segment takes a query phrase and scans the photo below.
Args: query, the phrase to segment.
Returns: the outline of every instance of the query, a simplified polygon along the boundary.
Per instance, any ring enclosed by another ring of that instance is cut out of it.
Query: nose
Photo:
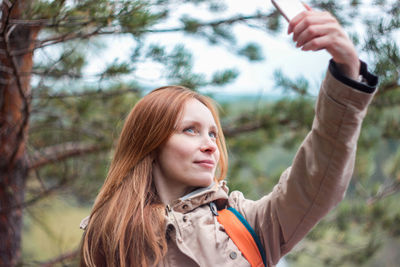
[[[209,153],[211,154],[215,152],[218,148],[216,142],[212,138],[207,135],[208,136],[203,138],[203,142],[200,149],[203,152]]]

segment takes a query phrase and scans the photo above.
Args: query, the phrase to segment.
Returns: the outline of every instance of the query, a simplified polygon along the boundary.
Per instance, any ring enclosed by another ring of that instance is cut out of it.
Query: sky
[[[277,95],[281,94],[281,90],[274,88],[273,72],[277,69],[281,69],[284,74],[292,78],[303,76],[309,80],[312,89],[311,93],[316,95],[320,84],[327,69],[330,56],[326,51],[306,52],[296,48],[290,36],[286,34],[288,23],[283,19],[284,30],[276,35],[267,34],[261,30],[253,29],[243,25],[238,25],[233,28],[239,47],[249,42],[256,42],[261,46],[265,60],[258,62],[249,62],[246,58],[236,56],[224,46],[211,46],[205,39],[189,37],[179,33],[172,33],[152,34],[147,37],[148,42],[157,43],[171,48],[179,42],[184,44],[186,48],[193,52],[195,73],[203,73],[210,78],[213,72],[229,68],[235,68],[239,70],[240,74],[234,82],[222,87],[207,87],[202,90],[203,93],[212,92],[220,95],[229,94],[250,94]],[[131,54],[132,47],[134,47],[134,41],[125,36],[115,37],[108,41],[110,45],[109,53],[103,53],[99,58],[94,60],[89,68],[96,72],[102,64],[113,61],[117,56],[122,62],[125,57]],[[228,10],[222,14],[218,13],[218,16],[229,17],[235,14],[249,15],[258,10],[265,13],[274,8],[270,0],[250,0],[246,1],[226,0]],[[153,88],[169,84],[162,77],[162,66],[152,63],[143,63],[138,68],[136,72],[137,77],[145,87]],[[161,28],[171,28],[179,25],[179,19],[182,14],[188,14],[203,21],[222,18],[213,16],[205,9],[198,6],[183,5],[175,10],[169,21],[162,25],[157,26]]]
[[[220,92],[245,94],[250,93],[278,93],[274,87],[273,74],[274,70],[278,68],[282,69],[284,73],[291,77],[295,77],[299,75],[304,75],[312,81],[319,83],[325,71],[330,57],[327,53],[323,51],[315,53],[309,52],[304,52],[295,48],[290,36],[285,33],[287,28],[288,23],[282,19],[285,28],[284,32],[273,36],[259,30],[250,28],[244,25],[238,25],[233,29],[237,37],[239,46],[242,46],[249,42],[253,41],[257,43],[261,46],[265,60],[258,62],[250,62],[246,59],[242,57],[236,57],[224,47],[218,46],[209,46],[205,40],[193,39],[185,38],[185,45],[194,51],[195,62],[194,69],[199,72],[211,74],[214,71],[232,67],[237,68],[241,73],[234,83],[228,85],[223,88],[206,88],[206,91],[212,91],[216,90]],[[235,14],[253,14],[257,9],[265,13],[274,7],[269,0],[262,0],[240,1],[231,0],[227,1],[229,9],[228,13]],[[194,10],[184,10],[181,12],[187,12],[198,15]],[[170,36],[171,40],[177,40],[179,36]]]
[[[325,52],[305,52],[295,48],[290,36],[283,32],[273,36],[257,29],[253,29],[243,25],[236,25],[234,31],[239,48],[249,42],[256,42],[261,46],[264,60],[259,62],[249,62],[246,58],[236,56],[226,47],[217,45],[212,47],[205,39],[189,37],[179,33],[166,33],[150,35],[145,39],[149,42],[161,44],[171,48],[179,42],[183,43],[187,49],[193,52],[195,73],[204,73],[208,78],[216,71],[231,68],[239,70],[240,74],[234,82],[222,87],[207,87],[202,90],[203,93],[211,92],[222,94],[277,94],[281,91],[274,89],[273,71],[279,67],[286,75],[293,78],[302,75],[306,76],[317,88],[328,65],[329,55]],[[88,68],[89,73],[95,73],[107,63],[111,63],[116,57],[121,62],[131,53],[134,42],[130,37],[124,36],[117,37],[113,36],[112,39],[107,40],[109,49],[98,57],[94,57]],[[269,0],[251,0],[246,2],[233,0],[228,0],[228,9],[222,17],[229,17],[235,14],[251,15],[258,9],[264,13],[274,8]],[[169,84],[162,79],[162,66],[152,63],[145,63],[140,65],[136,72],[137,76],[143,85],[152,88]],[[183,14],[188,14],[204,21],[219,18],[211,15],[208,11],[197,6],[183,6],[174,12],[172,19],[165,24],[157,27],[164,28],[173,27],[179,25],[178,19]],[[289,23],[283,21],[285,29]]]

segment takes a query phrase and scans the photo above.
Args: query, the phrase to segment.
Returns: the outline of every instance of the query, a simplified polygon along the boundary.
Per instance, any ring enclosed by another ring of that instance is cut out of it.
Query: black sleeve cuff
[[[366,82],[367,83],[361,82],[359,82],[349,78],[342,73],[337,66],[335,62],[331,58],[329,65],[329,70],[334,77],[341,82],[360,91],[367,93],[373,93],[376,89],[376,87],[378,83],[378,77],[368,71],[367,64],[364,62],[360,60],[360,74]]]

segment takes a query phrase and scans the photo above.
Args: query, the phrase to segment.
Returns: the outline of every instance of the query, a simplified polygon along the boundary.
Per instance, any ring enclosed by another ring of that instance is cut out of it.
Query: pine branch
[[[0,208],[0,212],[4,212],[15,209],[23,209],[34,204],[39,201],[47,197],[56,191],[65,186],[65,185],[68,181],[68,179],[64,177],[61,181],[57,183],[57,184],[50,187],[41,192],[37,195],[29,200],[22,203],[18,203],[12,206]]]
[[[92,31],[88,33],[81,33],[83,32],[73,33],[75,32],[68,33],[58,36],[51,37],[47,39],[40,41],[33,49],[12,51],[12,55],[16,56],[21,55],[32,52],[37,49],[56,44],[77,39],[87,39],[95,36],[117,34],[134,34],[159,33],[184,32],[186,28],[183,25],[182,27],[159,29],[129,30],[123,30],[116,28],[109,30],[105,29],[107,28],[99,27]],[[198,28],[211,27],[216,27],[220,25],[227,24],[229,25],[238,22],[246,22],[251,20],[260,19],[268,19],[271,15],[256,13],[258,14],[247,16],[236,16],[231,18],[206,22],[202,22],[198,24]]]
[[[223,131],[225,136],[231,138],[244,133],[251,132],[255,131],[264,127],[268,126],[269,124],[266,119],[262,121],[254,121],[235,127],[224,127]],[[292,122],[290,119],[282,119],[277,123],[280,125],[286,125]],[[294,128],[298,128],[296,127],[291,127]]]
[[[371,197],[367,200],[367,204],[370,205],[374,204],[376,202],[392,195],[396,193],[400,192],[400,181],[396,181],[387,186],[382,188],[375,196]]]
[[[212,27],[216,27],[225,24],[229,25],[238,22],[246,22],[250,20],[261,19],[267,19],[272,15],[268,15],[259,13],[255,15],[245,16],[241,15],[226,19],[218,20],[207,22],[199,22],[197,26],[199,27],[197,28]],[[174,27],[176,28],[162,29],[152,29],[140,31],[138,32],[142,33],[161,33],[176,32],[185,31],[185,27]]]
[[[60,28],[65,27],[65,28],[81,26],[86,26],[96,21],[94,19],[90,20],[84,20],[79,18],[73,19],[75,18],[71,19],[67,20],[69,21],[63,21],[55,24],[53,19],[37,19],[31,20],[15,19],[11,19],[9,23],[12,25],[19,25],[31,27],[43,27],[56,28]]]
[[[71,260],[77,258],[79,254],[79,249],[75,249],[75,250],[62,254],[52,259],[48,260],[44,262],[39,263],[39,266],[44,267],[51,267],[63,262],[67,260]]]
[[[86,34],[81,32],[75,33],[76,32],[68,33],[59,36],[53,37],[40,41],[34,48],[30,49],[26,49],[16,50],[11,52],[13,56],[18,56],[33,52],[34,50],[52,45],[65,42],[76,39],[87,39],[93,36],[99,35],[102,34],[111,34],[116,33],[118,32],[100,33],[100,28],[98,28]]]
[[[100,90],[92,91],[88,91],[80,93],[72,93],[70,94],[66,93],[52,94],[54,95],[46,94],[39,95],[33,98],[37,99],[54,99],[73,98],[86,97],[103,98],[107,98],[125,94],[132,93],[136,94],[140,92],[140,90],[136,88],[128,88],[126,89],[117,90],[111,91],[104,91]]]
[[[48,22],[49,24],[50,19],[43,19],[29,20],[15,19],[11,19],[10,21],[9,19],[9,24],[12,25],[18,25],[36,27],[40,27],[47,26]]]
[[[30,73],[32,74],[43,77],[47,77],[56,78],[66,77],[74,79],[79,79],[84,77],[80,74],[79,74],[72,72],[60,72],[54,73],[46,71],[36,71],[34,70]],[[25,73],[22,75],[29,75],[29,73],[25,74]],[[97,75],[95,76],[99,76],[101,75]]]
[[[30,170],[36,169],[52,163],[63,161],[70,158],[80,156],[97,152],[102,151],[110,147],[108,145],[90,144],[83,143],[77,142],[70,142],[68,143],[60,144],[45,148],[42,151],[33,153],[28,168]]]
[[[377,95],[380,95],[388,92],[393,90],[400,89],[400,84],[396,81],[398,80],[394,81],[390,83],[383,85],[379,86],[379,91],[378,89]]]

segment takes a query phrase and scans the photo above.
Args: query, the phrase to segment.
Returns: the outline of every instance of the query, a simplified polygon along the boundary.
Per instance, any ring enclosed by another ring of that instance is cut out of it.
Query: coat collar
[[[223,180],[218,183],[215,182],[209,186],[204,188],[199,188],[173,202],[170,206],[173,210],[179,212],[183,213],[187,213],[193,210],[202,205],[207,204],[211,202],[215,202],[218,208],[218,209],[222,209],[226,206],[228,198],[228,194],[229,190],[226,185],[226,181]],[[84,230],[86,229],[89,221],[89,215],[81,221],[80,228]]]
[[[218,208],[223,208],[227,201],[229,189],[226,185],[226,181],[223,180],[218,183],[215,182],[209,186],[204,188],[199,188],[173,202],[170,206],[174,211],[183,213],[187,213],[193,210],[202,205],[207,204],[211,202],[216,202]]]

